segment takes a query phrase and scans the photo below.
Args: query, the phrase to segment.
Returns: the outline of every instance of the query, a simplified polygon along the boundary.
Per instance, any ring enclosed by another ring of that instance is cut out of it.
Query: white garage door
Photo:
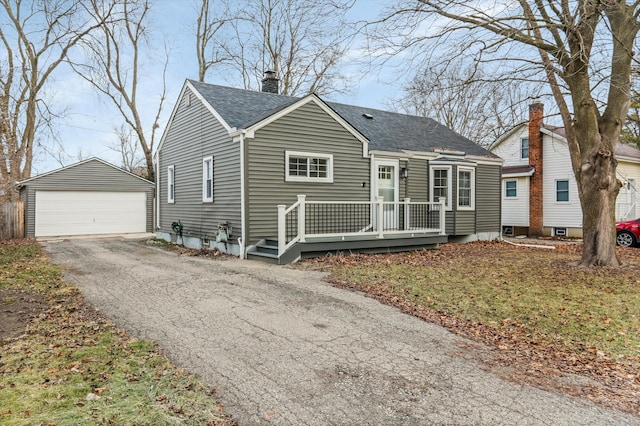
[[[116,233],[131,233],[146,232],[146,194],[142,192],[102,192],[80,191],[36,191],[35,232],[35,237],[52,236],[111,234]]]

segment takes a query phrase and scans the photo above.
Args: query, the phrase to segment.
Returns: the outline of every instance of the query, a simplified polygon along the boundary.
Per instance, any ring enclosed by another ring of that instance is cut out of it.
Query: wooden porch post
[[[378,215],[378,219],[377,223],[378,229],[377,228],[378,234],[378,238],[384,238],[384,206],[383,201],[384,203],[384,197],[382,196],[376,196],[377,209]]]
[[[278,213],[278,256],[280,256],[284,253],[286,245],[286,215],[285,211],[286,209],[286,205],[277,205]]]
[[[404,198],[404,223],[403,230],[407,230],[410,229],[410,210],[409,212],[410,206],[410,198]]]
[[[440,230],[439,234],[441,235],[445,235],[445,230],[446,208],[446,197],[439,197],[440,209]]]
[[[306,237],[305,235],[306,231],[306,205],[305,203],[306,195],[298,195],[298,235],[300,239],[300,242],[306,242]]]

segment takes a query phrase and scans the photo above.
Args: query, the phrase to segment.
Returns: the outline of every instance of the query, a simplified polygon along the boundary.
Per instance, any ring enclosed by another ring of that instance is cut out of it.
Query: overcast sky
[[[111,105],[100,99],[92,87],[67,69],[61,68],[51,83],[48,94],[54,97],[54,105],[60,109],[67,108],[66,115],[55,123],[59,136],[67,155],[64,166],[77,161],[80,154],[84,158],[96,156],[117,165],[121,164],[119,153],[109,148],[117,142],[113,129],[122,123],[122,119]],[[185,79],[197,79],[197,60],[195,54],[195,21],[196,13],[192,0],[157,0],[153,6],[152,23],[154,36],[161,47],[164,36],[172,48],[167,77],[168,93],[160,124],[163,131]],[[391,63],[365,73],[355,68],[348,70],[359,77],[356,87],[351,93],[332,97],[328,100],[388,110],[389,99],[399,92],[401,83],[396,79],[397,72]],[[162,51],[158,55],[158,63],[148,68],[141,80],[143,105],[148,104],[147,115],[154,115],[161,89],[161,71]],[[351,15],[354,20],[373,20],[382,10],[386,0],[357,0]],[[40,174],[61,167],[60,162],[48,154],[38,153],[33,164],[33,174]],[[227,81],[213,69],[208,73],[207,82],[229,86],[242,87],[242,82]],[[354,45],[354,55],[361,51]],[[151,123],[153,118],[148,118],[145,123]],[[43,141],[49,146],[51,142]]]

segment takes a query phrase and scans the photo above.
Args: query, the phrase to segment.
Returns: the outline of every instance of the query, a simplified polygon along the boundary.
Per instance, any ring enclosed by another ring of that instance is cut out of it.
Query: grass
[[[588,351],[640,366],[640,261],[634,256],[625,260],[627,266],[621,269],[586,269],[573,266],[579,255],[570,252],[516,248],[499,243],[485,244],[466,246],[447,245],[439,253],[419,252],[406,254],[362,257],[356,261],[334,262],[330,269],[335,279],[352,283],[366,290],[391,294],[406,303],[439,311],[472,323],[478,323],[505,334],[518,334],[534,342],[558,346],[576,353]]]
[[[39,424],[74,425],[116,424],[129,425],[225,425],[232,424],[209,390],[194,376],[172,365],[152,343],[134,339],[95,312],[83,302],[76,288],[63,281],[60,269],[47,260],[36,242],[28,241],[17,244],[0,244],[0,289],[22,290],[40,294],[49,302],[43,310],[29,325],[24,336],[0,342],[0,425],[35,425]]]

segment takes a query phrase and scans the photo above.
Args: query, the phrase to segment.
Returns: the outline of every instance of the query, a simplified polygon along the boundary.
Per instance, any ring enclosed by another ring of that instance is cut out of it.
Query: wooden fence
[[[10,202],[0,203],[0,240],[22,238],[24,237],[24,206],[22,202],[18,201],[14,202]]]

